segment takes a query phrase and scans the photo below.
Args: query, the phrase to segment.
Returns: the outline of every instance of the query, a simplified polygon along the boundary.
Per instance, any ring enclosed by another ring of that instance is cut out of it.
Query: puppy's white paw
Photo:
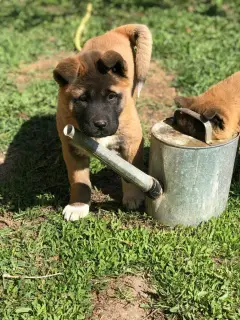
[[[68,221],[75,221],[85,217],[89,214],[89,205],[87,204],[80,204],[75,206],[71,205],[67,205],[64,209],[63,211],[64,219]]]
[[[144,194],[141,190],[137,189],[133,189],[128,192],[125,192],[122,200],[123,204],[127,209],[134,210],[140,207],[144,200]]]

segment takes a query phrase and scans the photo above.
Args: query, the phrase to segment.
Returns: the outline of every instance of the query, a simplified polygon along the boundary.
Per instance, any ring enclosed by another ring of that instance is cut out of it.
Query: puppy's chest
[[[113,150],[119,153],[122,146],[124,142],[124,140],[122,136],[117,135],[113,135],[113,136],[104,137],[104,138],[95,139],[98,143],[107,148],[111,150]]]

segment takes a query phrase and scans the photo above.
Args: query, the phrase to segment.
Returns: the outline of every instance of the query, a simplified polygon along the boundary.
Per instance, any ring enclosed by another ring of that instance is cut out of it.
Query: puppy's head
[[[98,138],[113,135],[117,131],[119,124],[119,118],[125,102],[131,91],[127,76],[127,65],[120,54],[114,51],[108,51],[103,54],[93,51],[65,59],[59,63],[53,73],[56,81],[60,87],[60,99],[64,101],[64,108],[68,109],[77,122],[80,129],[89,136]]]
[[[178,96],[174,99],[177,106],[183,108],[187,108],[199,113],[202,117],[211,122],[213,130],[213,139],[220,140],[230,139],[238,130],[238,116],[236,108],[232,105],[230,100],[226,106],[224,101],[220,99],[211,99],[202,95],[198,96],[186,97]]]

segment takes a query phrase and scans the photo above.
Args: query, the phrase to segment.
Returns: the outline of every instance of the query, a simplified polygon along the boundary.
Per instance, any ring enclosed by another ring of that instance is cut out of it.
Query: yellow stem
[[[75,46],[79,52],[80,50],[81,52],[81,39],[83,32],[85,28],[85,26],[91,15],[92,7],[92,3],[89,3],[87,7],[87,9],[86,13],[81,22],[76,32],[75,38],[74,40]]]

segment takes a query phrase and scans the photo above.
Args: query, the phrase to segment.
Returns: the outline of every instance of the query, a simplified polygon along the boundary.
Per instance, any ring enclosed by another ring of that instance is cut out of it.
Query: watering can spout
[[[109,167],[118,174],[125,180],[138,186],[149,198],[153,199],[157,199],[163,192],[162,187],[158,180],[153,177],[148,175],[129,163],[113,152],[106,148],[90,137],[81,132],[73,126],[69,124],[64,128],[63,132],[65,136],[69,137],[72,141],[73,145],[78,148],[82,149],[86,151],[91,155],[97,158]]]

